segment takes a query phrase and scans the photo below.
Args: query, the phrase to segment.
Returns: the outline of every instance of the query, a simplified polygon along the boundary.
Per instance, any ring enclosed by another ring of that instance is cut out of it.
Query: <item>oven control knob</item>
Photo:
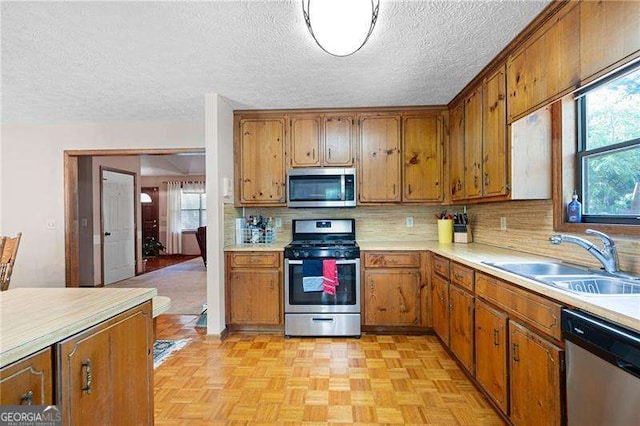
[[[299,251],[295,250],[293,252],[292,251],[293,257],[298,258],[300,254]]]
[[[340,251],[335,251],[334,253],[334,257],[336,257],[336,258],[340,257]]]
[[[303,251],[301,254],[303,258],[305,258],[309,257],[309,252],[307,251]]]

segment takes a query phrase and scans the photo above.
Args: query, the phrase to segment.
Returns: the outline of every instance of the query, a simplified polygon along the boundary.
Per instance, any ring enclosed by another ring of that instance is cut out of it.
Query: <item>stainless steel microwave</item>
[[[305,169],[288,169],[287,174],[287,207],[356,207],[356,173],[355,168],[307,168]]]

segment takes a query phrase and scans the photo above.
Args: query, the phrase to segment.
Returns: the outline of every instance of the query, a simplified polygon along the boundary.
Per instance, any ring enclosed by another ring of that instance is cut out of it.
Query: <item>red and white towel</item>
[[[327,259],[323,261],[323,292],[327,294],[336,295],[336,288],[339,284],[337,264],[335,259]]]

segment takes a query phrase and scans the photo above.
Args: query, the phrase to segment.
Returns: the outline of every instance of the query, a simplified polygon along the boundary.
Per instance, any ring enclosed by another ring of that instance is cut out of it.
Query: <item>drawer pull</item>
[[[513,343],[512,347],[513,357],[512,356],[513,362],[519,362],[518,353],[518,343]]]
[[[493,341],[495,347],[499,346],[499,331],[498,329],[494,329],[493,331],[494,343]]]
[[[333,322],[334,320],[334,318],[312,318],[312,321],[317,322]]]
[[[21,405],[25,405],[31,406],[33,401],[33,398],[34,394],[32,390],[30,390],[24,394],[21,398]]]
[[[459,281],[462,280],[463,276],[459,274],[456,271],[454,274],[454,278]]]
[[[84,386],[80,389],[88,394],[92,394],[92,380],[91,363],[90,359],[87,359],[86,361],[82,363],[82,368],[84,369],[85,375],[85,386]]]

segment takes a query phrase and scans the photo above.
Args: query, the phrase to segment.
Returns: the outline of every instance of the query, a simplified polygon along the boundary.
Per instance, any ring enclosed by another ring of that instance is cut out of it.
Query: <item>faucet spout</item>
[[[619,273],[617,250],[614,241],[607,235],[598,231],[589,229],[585,232],[598,236],[603,242],[603,249],[600,249],[588,240],[575,236],[559,234],[549,237],[550,243],[558,245],[564,242],[575,244],[583,248],[593,255],[603,266],[607,272],[615,275]]]

